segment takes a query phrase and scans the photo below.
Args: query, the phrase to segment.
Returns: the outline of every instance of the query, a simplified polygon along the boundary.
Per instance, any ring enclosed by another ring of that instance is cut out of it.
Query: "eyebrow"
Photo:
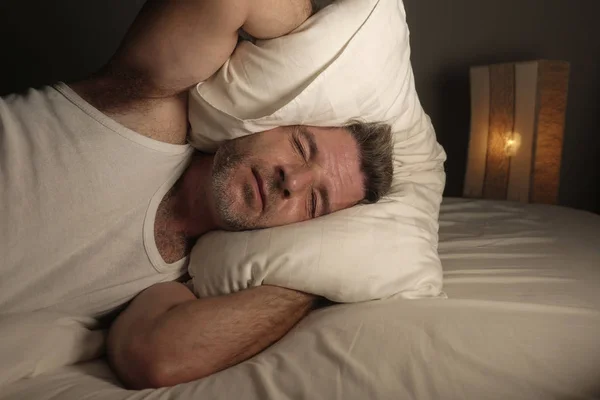
[[[318,148],[314,134],[308,130],[305,126],[299,126],[298,129],[299,134],[307,141],[309,147],[310,153],[310,159],[314,159],[318,154]],[[322,206],[323,210],[322,214],[329,214],[331,211],[329,193],[326,188],[322,188],[318,190],[320,194],[322,201]]]

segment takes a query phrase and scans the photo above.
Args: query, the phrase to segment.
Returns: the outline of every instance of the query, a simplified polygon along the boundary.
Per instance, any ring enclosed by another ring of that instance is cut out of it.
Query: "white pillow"
[[[434,131],[417,98],[410,61],[409,34],[402,2],[398,0],[339,0],[318,13],[289,35],[272,40],[241,43],[230,59],[217,74],[190,91],[191,144],[205,151],[213,151],[223,141],[280,126],[298,124],[325,126],[341,125],[354,118],[391,123],[394,135],[394,178],[390,196],[376,204],[359,206],[311,221],[258,231],[235,232],[215,232],[202,236],[192,251],[189,269],[196,293],[200,297],[234,292],[252,286],[271,284],[322,295],[334,301],[353,302],[382,298],[397,294],[409,298],[439,296],[442,288],[442,271],[437,252],[438,211],[445,182],[443,166],[446,154],[436,140]]]

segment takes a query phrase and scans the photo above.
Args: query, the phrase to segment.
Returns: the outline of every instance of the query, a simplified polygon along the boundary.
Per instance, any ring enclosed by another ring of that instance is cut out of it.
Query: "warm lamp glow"
[[[508,157],[515,157],[521,145],[521,136],[519,133],[513,132],[506,135],[507,139],[505,145],[505,151]]]
[[[471,123],[467,164],[463,194],[468,197],[540,203],[557,204],[558,197],[569,75],[569,63],[561,61],[537,60],[529,62],[507,63],[473,67],[470,71]]]

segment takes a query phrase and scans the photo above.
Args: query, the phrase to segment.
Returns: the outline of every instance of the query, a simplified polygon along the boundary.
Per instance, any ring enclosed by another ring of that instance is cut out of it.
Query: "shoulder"
[[[69,84],[72,89],[81,97],[101,112],[122,125],[142,135],[158,141],[174,144],[185,144],[188,129],[187,114],[187,91],[174,95],[167,95],[163,96],[148,92],[143,80],[134,76],[112,76],[101,72],[87,79]]]

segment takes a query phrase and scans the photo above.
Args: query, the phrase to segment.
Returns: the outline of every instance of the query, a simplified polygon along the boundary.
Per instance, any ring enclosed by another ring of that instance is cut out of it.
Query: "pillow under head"
[[[445,178],[443,167],[445,153],[436,140],[434,130],[417,97],[410,60],[409,35],[403,4],[400,0],[338,0],[312,17],[292,33],[281,38],[240,43],[228,62],[213,76],[190,91],[189,117],[192,129],[190,143],[204,151],[213,151],[224,141],[281,126],[293,125],[340,126],[353,119],[390,124],[393,132],[394,148],[394,177],[390,194],[377,204],[361,205],[307,222],[256,231],[232,232],[213,232],[200,238],[192,252],[189,269],[197,296],[231,293],[251,286],[271,284],[322,295],[334,301],[356,302],[398,295],[408,298],[439,296],[442,288],[442,269],[437,253],[437,220]]]

